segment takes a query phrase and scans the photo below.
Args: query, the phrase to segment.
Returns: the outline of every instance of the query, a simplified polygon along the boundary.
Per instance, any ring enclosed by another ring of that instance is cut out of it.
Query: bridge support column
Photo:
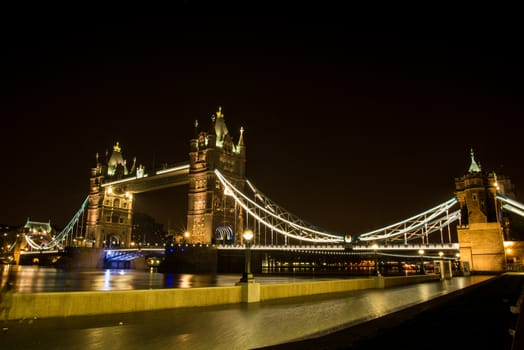
[[[260,302],[260,283],[256,282],[252,281],[253,282],[240,282],[236,283],[236,285],[241,287],[242,298],[242,302],[245,303]]]

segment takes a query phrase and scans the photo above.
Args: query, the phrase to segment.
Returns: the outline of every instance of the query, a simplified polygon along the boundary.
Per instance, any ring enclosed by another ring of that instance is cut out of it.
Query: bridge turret
[[[462,222],[465,224],[474,223],[497,222],[496,196],[497,190],[497,185],[496,174],[493,172],[483,172],[480,166],[475,160],[473,149],[470,152],[471,159],[469,168],[465,175],[455,179],[456,195],[462,210]]]
[[[214,115],[211,116],[211,121],[209,131],[207,134],[207,147],[210,148],[214,148],[216,147],[217,139],[217,135],[215,130],[216,120],[216,116]]]
[[[209,132],[198,131],[197,140],[191,140],[190,157],[187,228],[190,233],[190,241],[194,243],[212,243],[215,239],[215,230],[219,227],[226,227],[234,232],[233,239],[239,226],[238,218],[235,214],[234,202],[224,194],[218,183],[214,170],[218,169],[237,180],[239,187],[243,188],[245,181],[245,145],[243,140],[239,140],[238,145],[234,144],[226,124],[221,106],[212,117]]]
[[[244,128],[242,126],[240,129],[240,135],[239,140],[237,146],[238,151],[240,155],[244,158],[245,158],[246,152],[246,147],[245,145],[243,136],[244,132]]]
[[[100,219],[100,207],[103,200],[103,194],[101,186],[104,178],[104,174],[105,170],[104,165],[100,161],[98,152],[96,154],[96,163],[95,167],[91,168],[90,187],[87,212],[86,225],[86,236],[95,239],[98,231],[97,226]]]
[[[128,163],[124,159],[121,152],[121,148],[118,141],[117,143],[113,147],[113,151],[107,165],[107,177],[113,177],[120,178],[129,174],[126,164]]]
[[[120,180],[131,173],[127,167],[127,162],[124,160],[119,142],[116,142],[113,148],[113,152],[108,159],[108,152],[106,152],[105,162],[100,160],[97,153],[96,160],[96,166],[91,169],[90,185],[85,234],[86,244],[93,242],[95,247],[101,247],[110,242],[118,242],[118,246],[128,247],[131,242],[133,203],[133,195],[127,191],[124,184],[113,185],[108,181]],[[144,173],[144,168],[140,166],[140,175],[136,165],[136,158],[135,156],[131,169],[132,173],[136,173],[138,177],[143,177]]]
[[[471,158],[470,165],[466,174],[455,179],[456,196],[460,206],[463,226],[457,227],[457,233],[460,249],[460,258],[462,263],[470,266],[465,269],[480,272],[499,272],[505,269],[505,254],[503,233],[496,196],[500,189],[495,172],[485,172],[475,160],[472,149],[470,153]]]
[[[190,156],[194,154],[198,151],[198,141],[199,133],[198,124],[199,126],[198,120],[195,120],[194,125],[194,134],[193,138],[190,139],[190,152],[189,154]]]

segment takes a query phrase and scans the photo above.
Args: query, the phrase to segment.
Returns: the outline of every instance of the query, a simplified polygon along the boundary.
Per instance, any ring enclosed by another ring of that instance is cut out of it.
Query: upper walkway
[[[383,289],[368,289],[335,294],[273,300],[256,303],[248,303],[121,314],[14,321],[8,323],[8,330],[2,336],[3,349],[36,348],[40,349],[73,348],[106,348],[127,350],[149,348],[158,350],[175,348],[196,349],[249,349],[272,346],[331,333],[391,314],[402,310],[460,292],[470,287],[483,284],[496,276],[462,276],[444,280]],[[426,338],[429,343],[432,337],[456,332],[443,324],[440,331],[429,324]],[[344,348],[344,344],[331,344],[328,348]]]

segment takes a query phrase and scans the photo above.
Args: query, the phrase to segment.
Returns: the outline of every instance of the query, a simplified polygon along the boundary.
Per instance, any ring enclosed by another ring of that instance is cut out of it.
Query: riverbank
[[[78,292],[26,293],[16,293],[13,297],[13,306],[9,315],[9,320],[112,314],[204,306],[223,305],[241,303],[254,303],[278,299],[330,294],[369,289],[382,289],[397,286],[421,283],[440,280],[439,275],[415,275],[398,277],[375,277],[348,279],[337,279],[321,281],[309,281],[262,285],[256,282],[222,287],[156,289],[150,290],[102,291]]]
[[[94,349],[109,348],[113,350],[139,350],[146,349],[166,350],[175,348],[199,350],[227,350],[234,349],[245,350],[287,343],[310,337],[329,334],[343,329],[352,328],[360,324],[422,305],[431,300],[459,294],[474,286],[490,280],[495,276],[459,276],[434,282],[420,283],[389,288],[374,288],[337,293],[275,299],[256,303],[241,303],[127,313],[86,316],[58,317],[10,321],[5,324],[7,330],[0,335],[0,342],[2,350],[33,349],[43,350],[66,349]],[[464,327],[469,327],[470,322],[458,327],[450,323],[434,324],[422,323],[427,327],[414,342],[408,326],[404,335],[405,346],[423,345],[427,348],[436,349],[432,344],[447,342],[446,348],[455,348],[453,339],[457,336],[464,342],[477,334],[463,331]],[[355,338],[341,337],[339,342],[330,342],[327,347],[320,346],[315,349],[348,349],[346,345]],[[496,318],[491,319],[492,314],[474,314],[475,322],[491,318],[486,322],[497,322]],[[398,324],[403,329],[404,319],[394,317],[392,325]],[[449,316],[452,322],[458,319],[451,308]],[[488,333],[481,333],[482,336],[494,337]],[[381,329],[376,327],[376,332],[380,335]],[[479,299],[485,303],[491,301]]]

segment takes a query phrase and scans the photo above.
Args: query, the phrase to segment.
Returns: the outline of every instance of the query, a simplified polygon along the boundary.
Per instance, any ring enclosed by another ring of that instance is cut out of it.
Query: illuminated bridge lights
[[[353,248],[359,246],[359,242],[385,241],[398,243],[402,242],[406,245],[414,240],[421,240],[424,245],[429,242],[429,234],[437,232],[443,237],[443,231],[447,229],[449,237],[450,224],[456,221],[460,221],[460,210],[450,211],[452,207],[458,204],[457,198],[453,198],[441,204],[412,217],[380,229],[375,230],[356,236],[356,241],[349,235],[329,232],[308,224],[301,219],[289,213],[268,198],[248,180],[245,181],[253,192],[254,200],[238,189],[217,170],[214,171],[224,188],[224,194],[233,198],[237,204],[245,210],[247,219],[252,218],[258,225],[289,238],[303,242],[328,244],[338,246],[342,243],[347,244],[336,249]]]
[[[421,213],[391,225],[358,235],[350,235],[330,232],[310,224],[290,213],[271,200],[260,191],[248,179],[246,182],[253,193],[251,197],[241,191],[237,188],[217,170],[214,171],[224,190],[224,194],[233,198],[236,204],[245,210],[246,220],[252,220],[251,225],[258,228],[256,232],[259,236],[256,240],[260,240],[262,229],[271,231],[271,237],[278,235],[285,238],[284,242],[273,243],[273,237],[270,244],[251,246],[252,250],[265,250],[327,252],[340,252],[347,250],[352,252],[387,251],[408,251],[420,249],[421,244],[426,251],[442,250],[447,252],[459,249],[458,243],[451,243],[450,225],[458,221],[457,227],[462,227],[460,210],[451,210],[459,202],[454,198]],[[74,231],[82,224],[89,197],[87,197],[66,227],[46,242],[39,243],[37,237],[32,238],[30,234],[23,236],[29,247],[37,253],[44,252],[57,252],[68,239],[72,239]],[[497,193],[496,198],[501,204],[500,208],[524,217],[524,205],[501,194]],[[156,175],[170,174],[189,170],[189,164],[184,164],[156,171]],[[225,250],[245,249],[244,245],[217,245],[216,249]],[[102,184],[103,187],[128,181],[136,180],[136,176]],[[435,233],[440,235],[440,244],[429,243],[429,235]],[[288,239],[304,242],[303,246],[288,244]],[[443,237],[444,230],[447,230],[449,243],[445,243]],[[162,250],[165,248],[141,248],[144,252],[149,249]],[[376,248],[371,247],[372,242],[380,243]],[[22,251],[22,255],[31,253]],[[111,250],[105,253],[111,255]]]

